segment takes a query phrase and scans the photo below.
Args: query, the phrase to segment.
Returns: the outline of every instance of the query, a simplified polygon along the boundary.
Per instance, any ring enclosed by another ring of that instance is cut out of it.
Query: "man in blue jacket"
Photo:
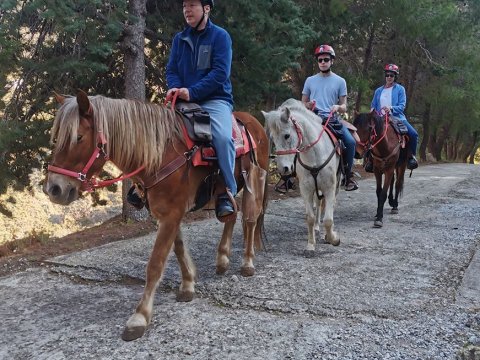
[[[232,56],[232,41],[227,31],[211,22],[209,15],[214,6],[214,0],[183,0],[183,14],[188,26],[181,32],[175,34],[167,67],[167,83],[168,87],[167,98],[171,96],[174,92],[178,92],[178,98],[188,102],[193,102],[197,103],[210,114],[212,130],[212,143],[216,150],[220,171],[224,179],[226,187],[233,197],[237,192],[237,184],[234,176],[235,156],[235,149],[232,137],[232,116],[233,104],[232,87],[230,79]],[[226,192],[218,196],[216,211],[217,218],[232,214],[235,207]]]

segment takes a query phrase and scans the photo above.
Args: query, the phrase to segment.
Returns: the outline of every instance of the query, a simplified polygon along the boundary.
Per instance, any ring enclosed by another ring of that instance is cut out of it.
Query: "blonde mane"
[[[180,122],[176,118],[175,112],[163,106],[145,103],[140,101],[124,99],[113,99],[102,96],[90,96],[89,100],[93,110],[95,130],[103,131],[107,142],[107,151],[113,161],[119,168],[133,170],[145,164],[147,173],[152,173],[160,168],[167,145],[171,144],[173,140],[183,138]],[[56,143],[56,150],[60,151],[67,146],[72,147],[76,142],[79,123],[79,111],[76,97],[67,97],[56,115],[53,125],[51,136],[51,141]]]

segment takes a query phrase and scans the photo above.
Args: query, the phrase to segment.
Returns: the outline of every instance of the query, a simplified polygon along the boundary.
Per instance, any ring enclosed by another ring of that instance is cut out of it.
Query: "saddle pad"
[[[232,115],[232,139],[233,137],[236,153],[236,158],[241,156],[256,148],[256,144],[253,138],[250,137],[251,145],[247,138],[246,130],[242,123]],[[199,146],[199,151],[195,152],[192,158],[192,162],[194,166],[211,166],[213,161],[217,161],[215,149],[210,144],[200,143],[193,141],[184,127],[184,134],[188,147],[191,148],[195,145]]]

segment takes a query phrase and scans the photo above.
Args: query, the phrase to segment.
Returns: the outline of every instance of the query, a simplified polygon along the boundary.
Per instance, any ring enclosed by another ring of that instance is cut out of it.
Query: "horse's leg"
[[[194,296],[195,291],[194,287],[195,285],[196,269],[194,264],[187,249],[184,245],[181,230],[179,230],[174,242],[174,251],[176,256],[179,263],[180,268],[182,277],[182,281],[177,296],[177,301],[182,302],[188,302],[192,300]]]
[[[325,235],[325,241],[330,244],[336,246],[340,245],[340,240],[337,234],[334,230],[334,221],[333,219],[335,203],[335,183],[332,183],[331,188],[324,192],[324,198],[323,200],[324,204],[325,214],[323,218],[323,222],[325,229],[326,234]]]
[[[314,194],[314,199],[312,200],[316,203],[315,212],[315,223],[314,230],[320,232],[320,224],[323,218],[325,211],[325,205],[323,197],[320,200],[316,199],[318,195]]]
[[[383,227],[383,215],[384,205],[387,198],[387,194],[392,180],[394,168],[392,168],[385,171],[383,187],[381,185],[381,181],[382,175],[376,173],[377,185],[377,199],[378,203],[377,208],[377,212],[374,223],[374,227]]]
[[[393,174],[390,186],[389,194],[388,198],[389,200],[389,204],[392,208],[391,210],[391,214],[398,214],[398,189],[397,184],[399,180],[397,175],[396,177],[397,170],[395,169],[394,173]]]
[[[134,313],[129,319],[122,335],[122,339],[126,341],[134,340],[142,336],[151,320],[154,296],[165,267],[167,259],[179,230],[181,216],[176,219],[166,217],[161,223],[159,220],[157,235],[155,243],[147,265],[146,274],[146,281],[142,297]]]
[[[396,212],[394,213],[398,213],[398,200],[401,195],[403,191],[404,182],[404,178],[406,167],[405,163],[404,163],[399,166],[397,166],[396,171],[395,192],[394,204],[396,205],[394,209],[392,209],[392,213],[395,208]]]
[[[398,202],[396,205],[395,201],[394,186],[396,181],[395,172],[394,172],[389,189],[388,200],[389,205],[392,207],[391,213],[394,214],[398,213],[398,211],[397,206],[398,208]]]
[[[221,239],[217,249],[216,266],[216,273],[220,275],[224,274],[228,270],[229,266],[229,258],[231,254],[231,245],[232,237],[234,226],[236,222],[236,218],[232,221],[229,221],[225,223]]]
[[[245,277],[253,276],[255,272],[253,261],[255,255],[254,244],[255,230],[257,222],[256,220],[247,220],[243,219],[242,223],[244,238],[244,253],[243,262],[241,268],[241,275]]]
[[[308,238],[307,247],[305,251],[305,257],[313,257],[315,252],[315,242],[316,244],[315,231],[316,215],[314,207],[314,199],[315,193],[310,190],[306,189],[304,184],[300,181],[300,191],[302,196],[304,200],[306,212],[306,219],[308,230]]]

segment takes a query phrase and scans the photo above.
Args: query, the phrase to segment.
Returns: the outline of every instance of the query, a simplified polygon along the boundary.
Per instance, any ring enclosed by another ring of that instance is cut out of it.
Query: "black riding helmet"
[[[201,0],[201,2],[203,6],[207,5],[211,5],[210,6],[213,11],[214,5],[214,0]]]

